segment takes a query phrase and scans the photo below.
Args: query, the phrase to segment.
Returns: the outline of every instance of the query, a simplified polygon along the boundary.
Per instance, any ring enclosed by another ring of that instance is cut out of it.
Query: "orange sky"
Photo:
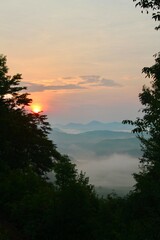
[[[79,122],[87,122],[92,120],[109,121],[120,121],[126,118],[135,118],[138,113],[139,106],[138,95],[144,83],[149,83],[141,74],[141,69],[145,66],[151,66],[154,62],[153,54],[159,51],[159,32],[154,30],[154,23],[151,19],[150,15],[141,14],[139,8],[135,9],[133,1],[123,0],[114,1],[110,0],[62,0],[58,1],[46,0],[45,2],[41,0],[13,0],[15,1],[6,0],[0,2],[0,30],[1,34],[0,45],[0,52],[7,56],[11,75],[18,72],[23,74],[23,84],[27,86],[35,103],[42,105],[44,111],[48,116],[50,121],[54,123]]]

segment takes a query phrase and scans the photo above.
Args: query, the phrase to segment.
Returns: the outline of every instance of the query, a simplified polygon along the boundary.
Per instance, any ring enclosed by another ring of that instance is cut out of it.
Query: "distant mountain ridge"
[[[131,131],[133,128],[133,126],[127,125],[125,125],[120,122],[102,122],[94,120],[90,122],[85,124],[80,123],[76,123],[72,122],[65,125],[59,124],[53,124],[52,127],[55,128],[61,129],[63,131],[74,133],[74,131],[78,133],[78,132],[82,132],[98,130],[103,130],[120,131]]]
[[[98,130],[85,132],[74,134],[63,132],[58,129],[53,129],[53,130],[50,136],[52,140],[56,143],[60,151],[73,157],[76,155],[76,157],[79,157],[87,152],[92,152],[96,156],[100,156],[104,155],[105,156],[115,154],[127,154],[132,156],[136,156],[140,154],[140,149],[138,140],[133,133],[129,132],[118,131]]]

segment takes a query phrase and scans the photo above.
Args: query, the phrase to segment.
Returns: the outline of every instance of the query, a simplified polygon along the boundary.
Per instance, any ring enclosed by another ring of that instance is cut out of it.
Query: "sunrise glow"
[[[39,105],[39,104],[35,104],[31,106],[31,108],[34,113],[38,113],[42,111],[42,106]]]

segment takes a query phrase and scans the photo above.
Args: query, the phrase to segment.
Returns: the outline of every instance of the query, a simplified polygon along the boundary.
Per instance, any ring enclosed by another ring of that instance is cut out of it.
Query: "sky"
[[[117,121],[121,121],[124,119],[135,119],[138,115],[138,111],[141,107],[138,99],[138,95],[142,88],[143,83],[149,85],[149,81],[141,73],[142,67],[154,65],[154,60],[153,55],[159,51],[159,32],[154,30],[156,24],[151,18],[151,14],[141,14],[140,9],[135,8],[132,0],[41,0],[0,0],[0,53],[6,55],[10,74],[22,73],[22,85],[26,85],[34,103],[42,106],[45,115],[46,113],[51,124],[58,123],[78,122],[85,123],[94,120],[106,122]]]

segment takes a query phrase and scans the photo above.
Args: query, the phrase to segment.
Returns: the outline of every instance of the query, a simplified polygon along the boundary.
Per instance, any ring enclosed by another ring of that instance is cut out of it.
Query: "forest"
[[[0,240],[49,240],[53,239],[58,240],[127,240],[156,240],[160,239],[160,232],[159,228],[160,222],[160,156],[159,152],[160,146],[160,52],[154,55],[155,63],[150,67],[144,67],[142,71],[150,81],[150,86],[143,86],[142,91],[139,95],[139,100],[142,106],[142,118],[138,117],[134,120],[124,120],[123,123],[134,126],[133,131],[136,135],[141,147],[142,156],[139,160],[139,172],[133,174],[136,183],[132,191],[123,198],[114,193],[110,193],[107,197],[100,197],[96,192],[95,188],[89,181],[87,174],[78,171],[75,165],[68,156],[61,153],[57,150],[57,146],[50,140],[49,135],[51,131],[50,125],[47,120],[47,116],[40,112],[36,113],[29,110],[32,100],[26,91],[26,87],[21,86],[21,74],[10,76],[6,56],[0,54],[0,166]],[[153,11],[153,19],[160,22],[160,1],[140,1],[132,0],[141,8],[145,11]],[[49,175],[52,171],[54,175],[54,180],[50,180]],[[155,28],[158,30],[159,26]]]

